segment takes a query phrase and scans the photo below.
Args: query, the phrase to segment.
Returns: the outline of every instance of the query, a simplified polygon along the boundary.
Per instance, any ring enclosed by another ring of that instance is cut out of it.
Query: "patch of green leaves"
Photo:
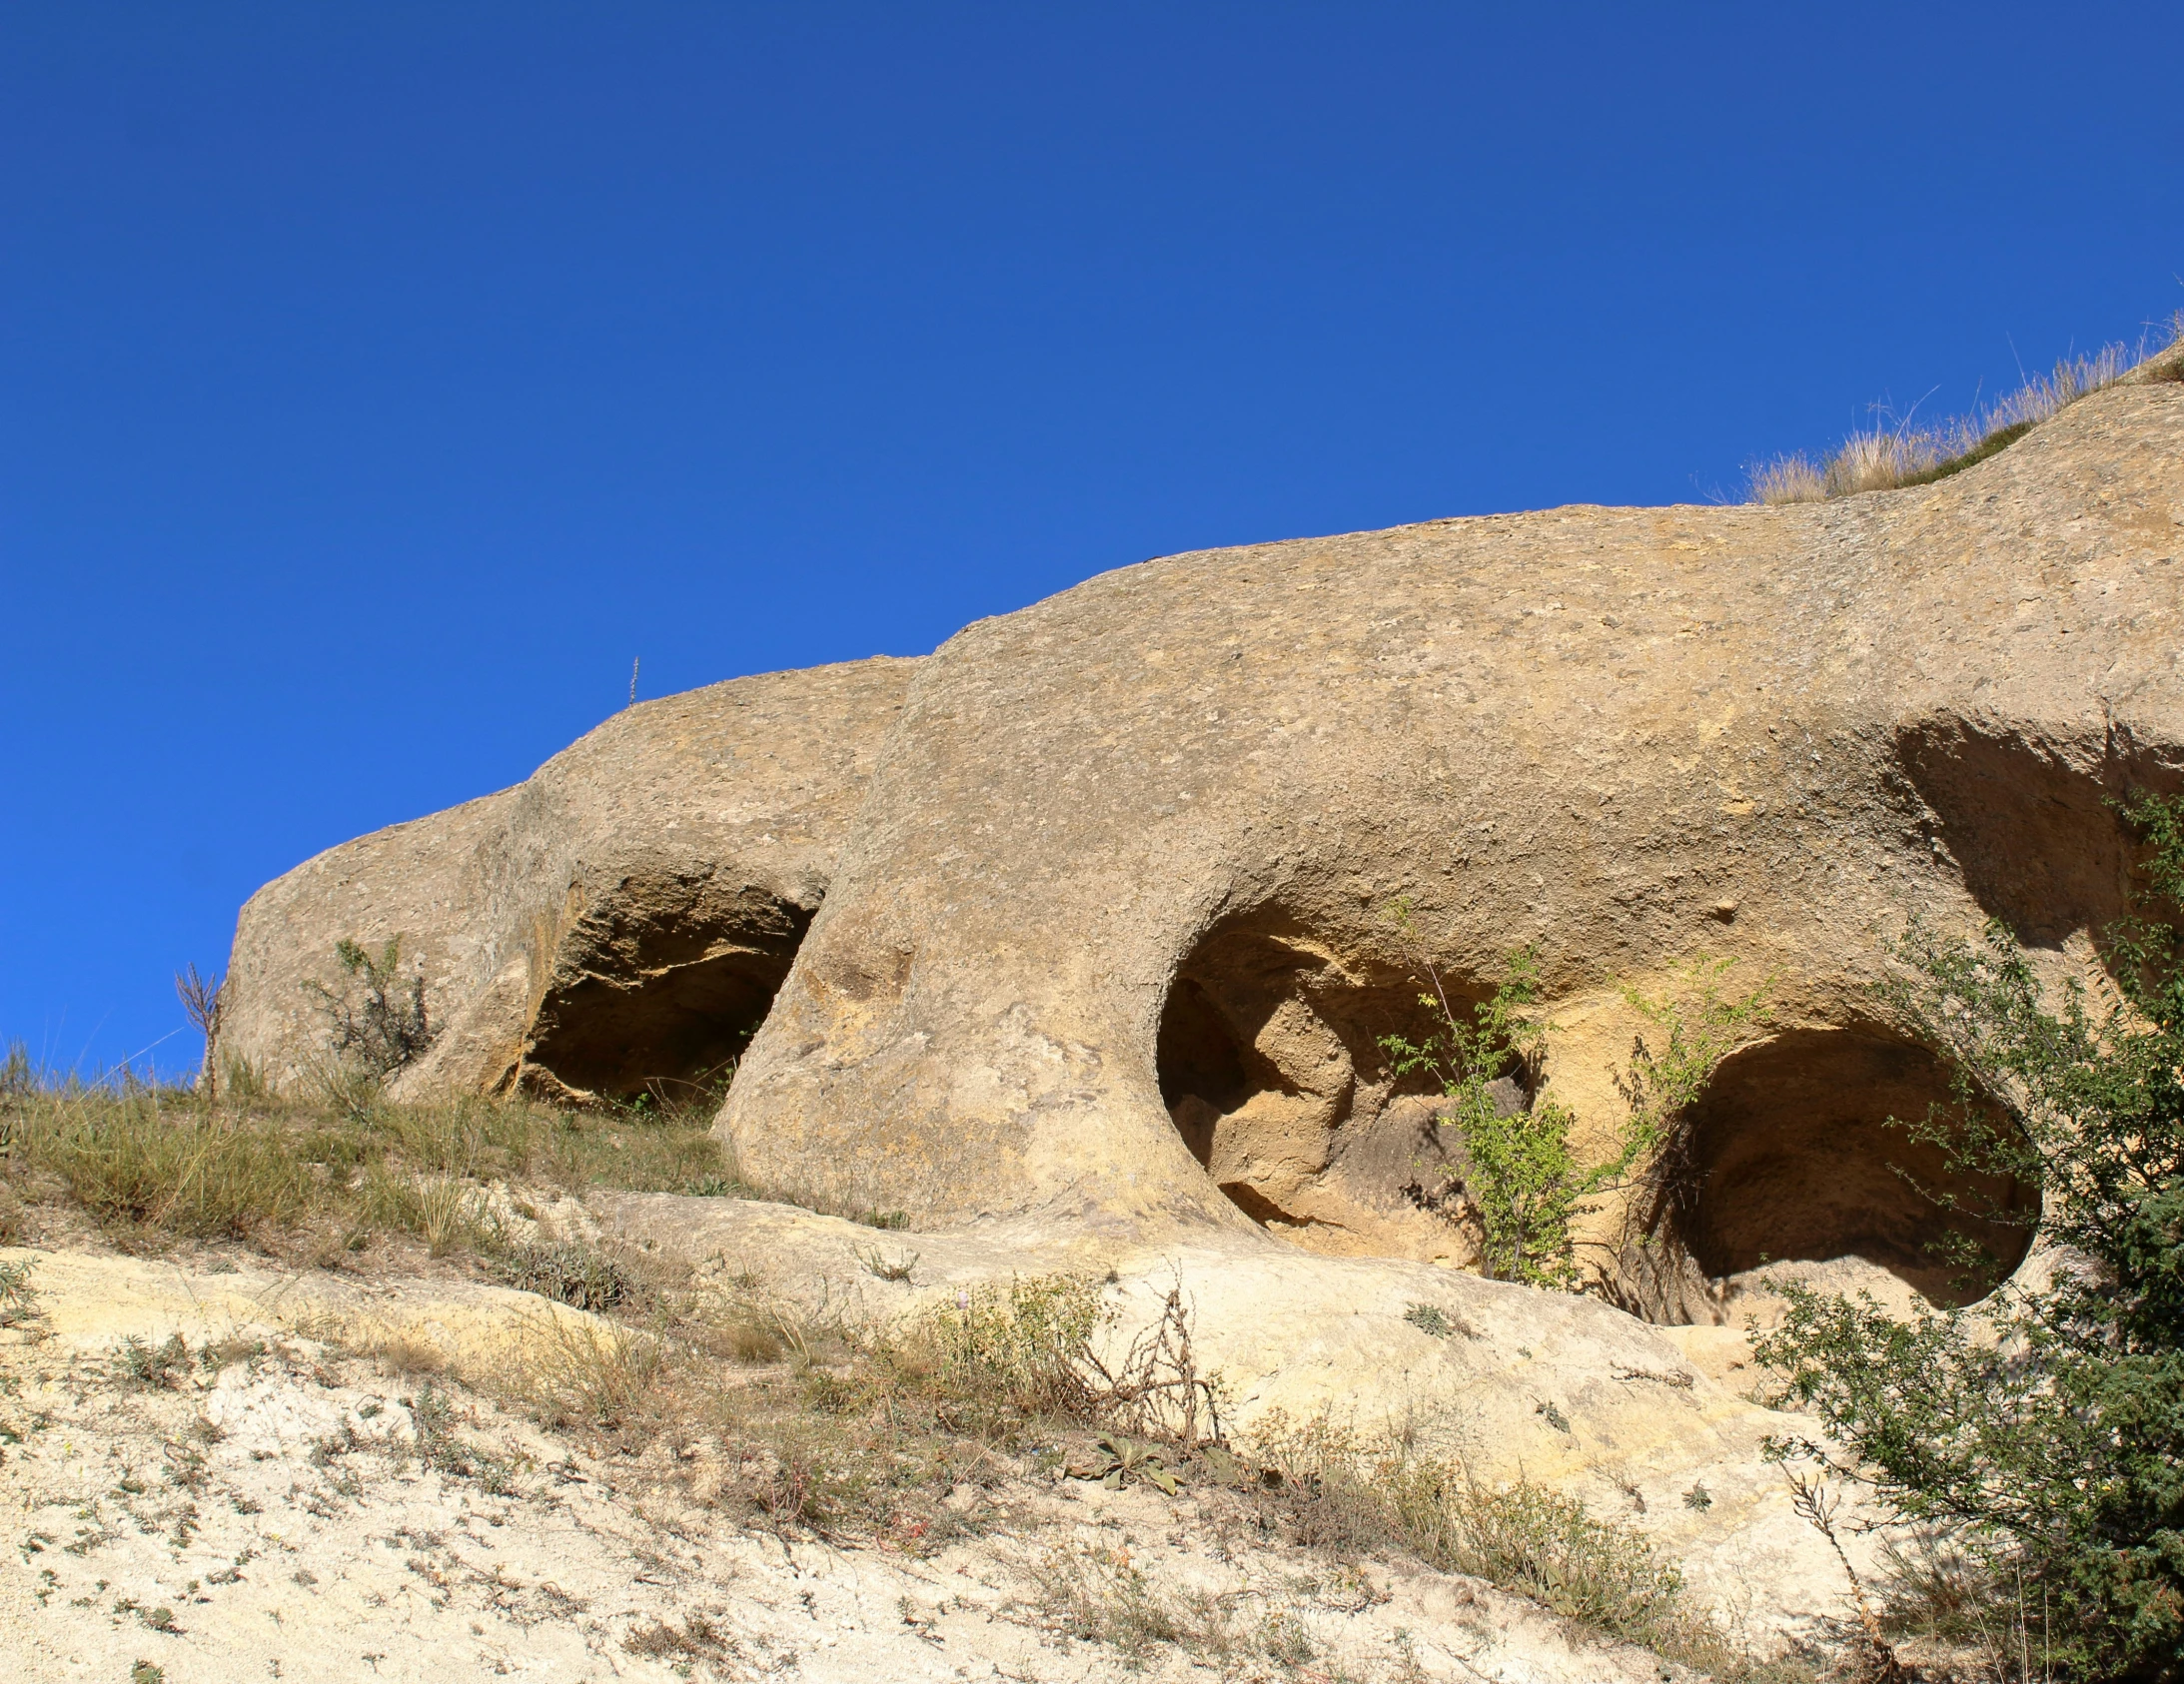
[[[1465,1022],[1452,1003],[1438,971],[1417,942],[1412,908],[1400,899],[1389,909],[1431,983],[1419,1002],[1437,1021],[1437,1031],[1418,1042],[1395,1034],[1380,1041],[1399,1077],[1423,1073],[1438,1083],[1450,1104],[1444,1118],[1463,1141],[1465,1190],[1476,1205],[1482,1236],[1481,1270],[1492,1278],[1575,1291],[1588,1277],[1579,1261],[1575,1226],[1601,1209],[1595,1200],[1630,1184],[1636,1172],[1652,1159],[1719,1063],[1766,1020],[1761,990],[1726,999],[1719,988],[1729,961],[1696,960],[1681,998],[1652,999],[1633,989],[1625,997],[1658,1032],[1656,1043],[1640,1043],[1623,1088],[1631,1110],[1607,1157],[1587,1163],[1572,1144],[1577,1118],[1567,1105],[1540,1093],[1548,1045],[1537,953],[1528,947],[1509,954],[1501,981]],[[1523,1108],[1505,1105],[1495,1086],[1512,1073],[1533,1101]]]
[[[1779,1440],[1776,1454],[1814,1457],[1871,1488],[1896,1513],[1940,1532],[1980,1583],[2023,1586],[2013,1615],[2038,1627],[2034,1641],[2067,1678],[2184,1678],[2184,799],[2139,795],[2123,810],[2150,851],[2142,896],[2102,942],[2118,997],[2101,1000],[2076,981],[2050,987],[2005,929],[1992,925],[1980,943],[1953,942],[1915,924],[1895,949],[1901,973],[1883,992],[1888,1003],[1952,1057],[1955,1102],[1897,1127],[1947,1153],[1952,1173],[2030,1183],[2042,1197],[2034,1216],[1982,1205],[1975,1213],[1993,1222],[2036,1222],[2055,1249],[2052,1277],[2011,1281],[1971,1307],[1897,1317],[1871,1299],[1791,1290],[1786,1318],[1754,1348],[1780,1380],[1782,1401],[1819,1417],[1824,1438]],[[1963,1209],[1963,1199],[1932,1195],[1941,1209]]]

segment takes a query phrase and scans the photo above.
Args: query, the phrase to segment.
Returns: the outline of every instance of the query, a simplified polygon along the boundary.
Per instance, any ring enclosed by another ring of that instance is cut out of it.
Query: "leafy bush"
[[[1778,1453],[1816,1456],[1871,1487],[1895,1512],[1943,1532],[1982,1583],[2022,1587],[2022,1612],[2059,1672],[2080,1678],[2184,1678],[2184,952],[2175,921],[2184,911],[2184,800],[2138,796],[2124,811],[2151,848],[2147,895],[2104,937],[2118,995],[2101,1000],[2075,981],[2051,991],[1999,925],[1978,944],[1951,943],[1916,925],[1897,947],[1905,975],[1886,991],[1893,1004],[1953,1058],[1956,1103],[1899,1127],[1948,1153],[1951,1170],[2028,1182],[2040,1190],[2051,1276],[2031,1272],[1971,1307],[1896,1318],[1871,1300],[1794,1291],[1780,1328],[1757,1341],[1757,1356],[1782,1376],[1785,1401],[1818,1414],[1832,1442],[1783,1441]],[[1976,1212],[1990,1221],[2032,1221],[1997,1207]],[[1970,1268],[1992,1265],[1960,1245],[1955,1261]]]
[[[1666,1034],[1657,1053],[1640,1044],[1623,1087],[1631,1111],[1605,1160],[1584,1164],[1572,1143],[1576,1114],[1549,1096],[1520,1109],[1503,1104],[1493,1088],[1514,1071],[1527,1094],[1538,1093],[1547,1050],[1547,1028],[1537,1013],[1542,993],[1535,952],[1522,948],[1509,956],[1502,982],[1464,1023],[1430,959],[1417,957],[1432,986],[1418,997],[1441,1027],[1420,1043],[1395,1034],[1381,1040],[1399,1076],[1425,1071],[1454,1103],[1446,1120],[1464,1143],[1464,1186],[1477,1208],[1482,1231],[1482,1270],[1488,1277],[1575,1291],[1589,1278],[1578,1258],[1577,1223],[1600,1209],[1598,1196],[1629,1186],[1637,1169],[1653,1161],[1683,1113],[1719,1064],[1764,1016],[1760,991],[1724,1001],[1718,984],[1728,962],[1697,961],[1691,973],[1699,997],[1695,1011],[1627,990],[1628,1001]],[[1412,935],[1411,908],[1401,900],[1390,909],[1400,928]]]

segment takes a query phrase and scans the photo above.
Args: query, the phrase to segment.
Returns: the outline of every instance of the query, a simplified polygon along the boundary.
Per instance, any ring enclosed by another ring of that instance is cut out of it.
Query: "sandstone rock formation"
[[[839,1209],[905,1209],[922,1226],[1038,1218],[1149,1235],[1255,1223],[1313,1249],[1461,1260],[1461,1239],[1404,1192],[1432,1138],[1377,1045],[1385,1033],[1421,1032],[1415,962],[1385,908],[1407,895],[1439,968],[1469,998],[1489,990],[1509,949],[1536,946],[1557,1020],[1546,1081],[1599,1134],[1624,1114],[1616,1080],[1644,1025],[1621,990],[1670,994],[1693,955],[1729,956],[1776,1001],[1777,1030],[1727,1064],[1693,1122],[1688,1196],[1667,1202],[1683,1275],[1651,1287],[1655,1315],[1702,1315],[1694,1283],[1776,1260],[1858,1255],[1916,1275],[1934,1214],[1889,1168],[1902,1149],[1879,1125],[1947,1097],[1943,1063],[1872,1000],[1886,937],[1913,914],[1963,930],[1992,915],[2061,963],[2089,963],[2088,936],[2120,911],[2132,858],[2110,798],[2184,777],[2184,385],[2146,377],[2086,399],[1988,462],[1926,487],[1789,507],[1566,508],[1178,556],[1120,570],[961,633],[920,666],[827,898],[729,1094],[718,1125],[755,1178]]]
[[[438,1035],[425,1059],[398,1074],[397,1093],[502,1092],[521,1087],[565,1099],[629,1099],[651,1087],[673,1098],[735,1058],[762,1017],[828,884],[857,801],[916,662],[878,659],[729,681],[630,708],[607,721],[514,788],[335,847],[261,890],[243,909],[230,968],[219,1056],[246,1063],[278,1087],[294,1086],[327,1061],[326,1020],[310,985],[339,983],[334,944],[351,938],[374,950],[399,936],[405,963],[421,970]]]
[[[1569,508],[1184,555],[1124,569],[964,631],[929,658],[741,680],[623,714],[513,791],[337,849],[263,891],[244,912],[228,1051],[295,1081],[321,1033],[302,989],[341,938],[407,937],[448,1027],[398,1087],[411,1095],[528,1087],[581,1103],[741,1058],[716,1124],[750,1179],[818,1211],[903,1214],[934,1281],[1059,1266],[1190,1275],[1209,1352],[1250,1409],[1340,1407],[1609,1500],[1702,1476],[1723,1501],[1648,1519],[1701,1583],[1809,1614],[1836,1596],[1825,1547],[1797,1528],[1756,1447],[1781,1420],[1739,1395],[1737,1317],[1788,1270],[1946,1297],[1928,1251],[1938,1214],[1896,1171],[1948,1189],[1946,1162],[1882,1127],[1951,1097],[1945,1061],[1875,999],[1889,937],[1913,917],[1961,933],[1998,918],[2055,971],[2099,976],[2098,932],[2122,910],[2135,855],[2112,799],[2184,784],[2184,353],[2079,403],[1992,459],[1930,486],[1785,507]],[[1654,1030],[1625,991],[1675,997],[1703,954],[1769,991],[1773,1022],[1724,1063],[1682,1127],[1677,1175],[1597,1218],[1596,1239],[1630,1241],[1609,1282],[1657,1332],[1605,1304],[1461,1279],[1473,1253],[1431,1093],[1393,1071],[1382,1041],[1434,1027],[1418,996],[1428,960],[1462,1006],[1485,997],[1518,946],[1535,950],[1553,1021],[1542,1081],[1596,1145],[1620,1127],[1634,1042]],[[752,1248],[822,1283],[852,1274],[856,1230],[827,1216],[628,1202],[623,1227],[725,1254]],[[1441,1341],[1405,1322],[1409,1304],[1442,1301],[1478,1338]]]
[[[305,991],[340,937],[404,936],[446,1028],[399,1092],[534,1089],[582,1101],[690,1078],[742,1052],[718,1126],[753,1179],[826,1209],[901,1211],[921,1227],[1034,1217],[1143,1236],[1229,1225],[1339,1254],[1466,1263],[1473,1242],[1446,1194],[1433,1098],[1393,1074],[1381,1038],[1423,1032],[1417,953],[1386,912],[1400,894],[1459,1006],[1488,992],[1511,948],[1536,947],[1556,1019],[1545,1081],[1597,1140],[1624,1115],[1618,1082],[1644,1027],[1623,990],[1673,995],[1694,955],[1727,956],[1776,1003],[1774,1031],[1730,1060],[1689,1122],[1687,1172],[1670,1198],[1601,1218],[1603,1233],[1650,1226],[1676,1266],[1633,1290],[1656,1318],[1707,1318],[1707,1283],[1776,1261],[1862,1256],[1932,1293],[1931,1209],[1891,1168],[1907,1149],[1879,1126],[1947,1097],[1944,1064],[1871,998],[1886,936],[1913,914],[1958,929],[1995,916],[2060,965],[2095,964],[2088,938],[2120,910],[2132,856],[2109,800],[2184,777],[2184,393],[2163,366],[2078,403],[1990,461],[1930,486],[1788,507],[1568,508],[1186,555],[1126,568],[960,633],[932,657],[737,680],[621,714],[514,790],[332,850],[254,897],[239,928],[227,1051],[294,1081],[324,1036]]]

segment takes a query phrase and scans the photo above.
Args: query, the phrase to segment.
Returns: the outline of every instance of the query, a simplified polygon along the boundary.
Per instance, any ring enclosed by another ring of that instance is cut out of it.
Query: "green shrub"
[[[1548,1047],[1536,953],[1522,948],[1509,956],[1502,982],[1464,1023],[1430,959],[1417,956],[1432,985],[1418,1000],[1440,1023],[1436,1032],[1418,1043],[1396,1034],[1381,1040],[1399,1077],[1424,1071],[1453,1103],[1445,1122],[1456,1130],[1464,1149],[1463,1183],[1477,1209],[1482,1235],[1482,1269],[1489,1277],[1566,1290],[1578,1290],[1590,1277],[1578,1259],[1577,1223],[1600,1210],[1598,1197],[1629,1186],[1639,1167],[1650,1164],[1714,1070],[1764,1016],[1760,991],[1725,1001],[1718,986],[1728,962],[1697,960],[1691,970],[1697,1009],[1626,990],[1626,998],[1665,1035],[1657,1052],[1640,1043],[1623,1088],[1631,1110],[1604,1160],[1584,1163],[1572,1143],[1576,1114],[1549,1096],[1519,1110],[1500,1103],[1493,1085],[1515,1072],[1527,1093],[1538,1093]],[[1407,936],[1415,934],[1409,904],[1398,900],[1390,911]]]
[[[2067,1677],[2184,1678],[2184,956],[2175,921],[2184,911],[2184,800],[2139,796],[2124,811],[2150,847],[2147,895],[2104,939],[2120,998],[2098,1001],[2076,982],[2049,991],[2005,929],[1991,925],[1982,944],[1951,943],[1915,925],[1896,949],[1905,974],[1886,991],[1891,1003],[1953,1057],[1957,1103],[1897,1127],[1947,1153],[1951,1170],[2028,1182],[2041,1191],[2043,1236],[2059,1250],[2052,1278],[2012,1282],[1966,1309],[1893,1316],[1870,1299],[1794,1292],[1780,1328],[1757,1341],[1757,1356],[1781,1375],[1784,1401],[1819,1415],[1830,1442],[1782,1441],[1777,1453],[1818,1456],[1873,1489],[1896,1513],[1940,1531],[1980,1583],[2021,1587],[2019,1614],[2036,1629],[2030,1641]],[[1973,1270],[1992,1263],[1960,1244],[1953,1261]],[[1995,1222],[2034,1220],[1984,1207],[1975,1214]]]
[[[352,939],[344,938],[335,945],[340,976],[337,988],[315,980],[306,984],[327,1020],[329,1048],[339,1057],[349,1060],[374,1079],[384,1079],[425,1052],[435,1038],[426,1003],[423,973],[404,979],[401,973],[401,938],[397,936],[376,956]]]

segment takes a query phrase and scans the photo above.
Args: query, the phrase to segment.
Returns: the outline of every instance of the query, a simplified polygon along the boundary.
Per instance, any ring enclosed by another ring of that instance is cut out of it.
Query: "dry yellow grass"
[[[2150,352],[2143,341],[2136,353],[2117,343],[2086,356],[2059,360],[2051,373],[2029,377],[2019,389],[1974,415],[1920,424],[1909,416],[1889,425],[1854,431],[1824,460],[1798,451],[1753,464],[1748,470],[1747,501],[1764,504],[1818,501],[1864,492],[1932,482],[1987,458],[2082,397],[2112,385],[2142,366],[2166,358],[2184,344],[2184,311],[2169,326],[2164,344]]]
[[[175,1240],[237,1239],[274,1247],[301,1243],[314,1232],[335,1251],[379,1233],[415,1234],[435,1257],[476,1249],[486,1227],[486,1185],[497,1180],[577,1191],[590,1187],[724,1194],[741,1191],[732,1166],[699,1118],[565,1112],[520,1101],[469,1100],[430,1105],[395,1105],[368,1093],[285,1100],[262,1096],[212,1105],[192,1091],[124,1081],[116,1084],[22,1081],[0,1087],[0,1197],[20,1229],[31,1208],[57,1200],[83,1208],[111,1233],[140,1245]]]

